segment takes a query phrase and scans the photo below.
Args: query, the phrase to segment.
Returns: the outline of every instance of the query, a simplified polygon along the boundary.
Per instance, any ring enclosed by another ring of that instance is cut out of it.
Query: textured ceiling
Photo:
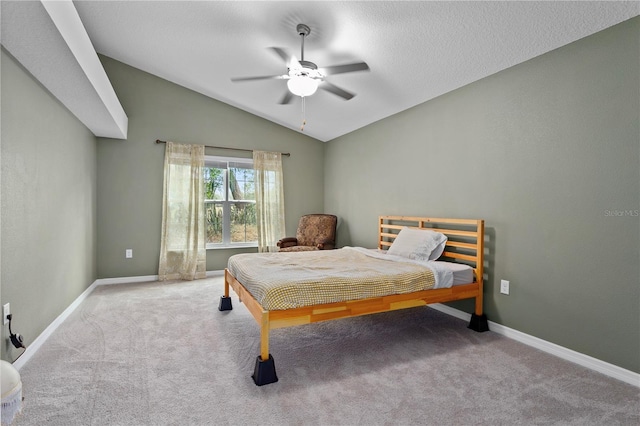
[[[233,83],[230,78],[286,73],[286,65],[268,46],[282,47],[299,57],[301,40],[294,29],[299,22],[309,25],[312,31],[305,43],[305,59],[315,62],[319,67],[366,61],[371,71],[328,76],[326,80],[357,95],[348,102],[324,90],[306,98],[306,124],[304,133],[320,140],[327,141],[487,76],[572,42],[640,14],[640,2],[553,2],[549,1],[499,2],[235,2],[75,1],[74,5],[97,52],[290,128],[299,130],[302,118],[300,97],[288,105],[278,105],[287,88],[284,80],[268,80]]]

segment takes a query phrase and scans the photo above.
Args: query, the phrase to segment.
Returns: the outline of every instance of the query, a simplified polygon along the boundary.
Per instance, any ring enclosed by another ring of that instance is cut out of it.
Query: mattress
[[[474,271],[472,267],[466,264],[442,261],[430,261],[426,264],[431,264],[439,269],[452,275],[451,280],[451,285],[437,285],[433,288],[443,288],[452,286],[463,285],[471,283],[474,281]],[[387,255],[387,250],[374,249],[370,249],[370,252],[383,255]]]
[[[373,250],[356,247],[346,247],[341,249],[305,252],[239,254],[229,257],[228,270],[266,310],[281,310],[330,303],[408,293],[435,288],[451,287],[453,280],[453,272],[446,262],[421,262],[377,252]]]
[[[474,282],[474,273],[473,268],[468,265],[459,263],[439,261],[434,262],[441,265],[444,268],[446,268],[451,271],[453,281],[452,286],[468,284]]]

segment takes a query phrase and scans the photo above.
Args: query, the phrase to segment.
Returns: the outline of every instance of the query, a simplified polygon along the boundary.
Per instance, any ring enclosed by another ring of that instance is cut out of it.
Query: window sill
[[[258,246],[257,243],[249,243],[247,244],[232,244],[228,245],[220,244],[209,244],[206,246],[206,250],[232,249],[237,249],[256,248],[257,250]]]

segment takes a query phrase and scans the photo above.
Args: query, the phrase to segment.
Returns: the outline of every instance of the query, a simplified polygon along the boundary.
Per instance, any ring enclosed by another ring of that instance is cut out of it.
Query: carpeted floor
[[[258,388],[250,378],[259,349],[259,328],[244,306],[234,297],[234,310],[220,313],[217,308],[223,289],[222,277],[190,282],[152,283],[99,286],[44,344],[21,370],[25,402],[23,412],[13,424],[19,425],[419,425],[501,425],[532,424],[591,425],[640,425],[640,389],[536,350],[491,332],[475,333],[462,321],[426,307],[276,330],[271,333],[270,346],[280,381]]]

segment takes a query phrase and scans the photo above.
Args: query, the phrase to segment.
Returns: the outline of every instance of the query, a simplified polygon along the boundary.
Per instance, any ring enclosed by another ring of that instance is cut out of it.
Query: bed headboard
[[[379,216],[379,229],[378,248],[384,250],[391,246],[399,231],[404,227],[420,229],[430,229],[445,234],[448,238],[445,249],[439,260],[465,263],[470,265],[474,270],[476,281],[481,283],[483,279],[484,247],[484,220],[418,217],[402,216]]]

